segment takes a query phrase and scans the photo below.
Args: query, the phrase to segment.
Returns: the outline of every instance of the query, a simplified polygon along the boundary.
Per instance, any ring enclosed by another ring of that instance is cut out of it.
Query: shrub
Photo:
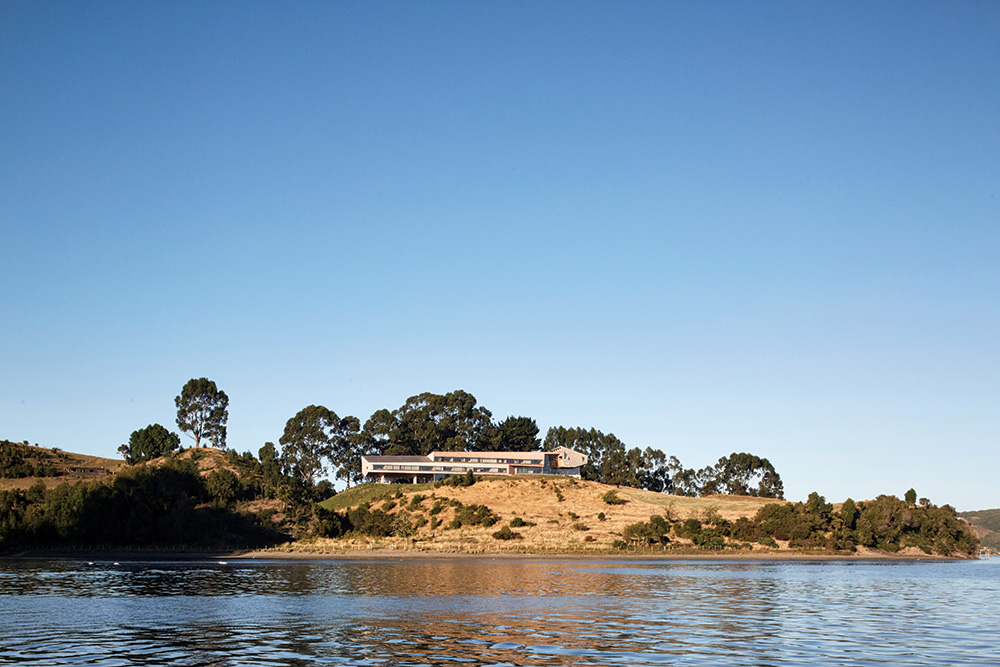
[[[675,524],[673,528],[674,532],[678,537],[695,541],[702,531],[702,527],[701,522],[696,519],[692,518],[679,524]]]
[[[666,534],[669,532],[669,524],[661,517],[655,515],[650,517],[650,521],[637,523],[628,525],[623,531],[622,536],[625,542],[651,544],[665,544],[670,541]]]
[[[457,475],[451,476],[434,483],[435,489],[443,486],[466,487],[474,485],[479,480],[470,469],[463,475]]]
[[[773,537],[766,536],[758,538],[757,543],[770,548],[778,548],[779,546]]]
[[[495,539],[502,540],[522,539],[522,536],[518,533],[511,530],[510,527],[505,525],[499,530],[491,534]]]
[[[573,530],[580,531],[590,531],[589,527],[582,523],[577,522],[572,525]]]
[[[600,512],[597,516],[597,519],[602,522],[606,521],[607,518],[604,512]]]
[[[606,504],[613,505],[621,505],[626,503],[626,500],[618,496],[617,490],[612,489],[602,495],[602,499]]]
[[[520,527],[531,527],[536,525],[535,523],[526,521],[519,517],[514,517],[509,523],[510,526],[515,528]]]

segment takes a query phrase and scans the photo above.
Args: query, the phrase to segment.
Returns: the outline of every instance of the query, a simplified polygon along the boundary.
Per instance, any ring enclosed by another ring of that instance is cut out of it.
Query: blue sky
[[[312,402],[363,419],[423,391],[468,390],[497,417],[529,415],[542,427],[583,426],[614,433],[629,446],[658,447],[699,468],[737,450],[769,457],[795,501],[815,490],[834,501],[907,491],[964,509],[1000,508],[1000,63],[1000,5],[988,2],[788,3],[573,2],[433,3],[7,2],[0,5],[0,303],[0,437],[111,457],[132,431],[155,421],[175,430],[173,398],[189,378],[208,376],[230,395],[229,445],[243,452],[279,438],[288,417]]]

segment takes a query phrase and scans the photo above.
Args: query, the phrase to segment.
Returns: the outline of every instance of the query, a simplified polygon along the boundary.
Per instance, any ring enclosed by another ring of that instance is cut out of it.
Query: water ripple
[[[974,563],[833,563],[565,562],[460,561],[259,563],[79,563],[43,561],[0,561],[0,665],[150,665],[271,667],[281,665],[718,665],[1000,665],[1000,651],[996,646],[1000,568]]]

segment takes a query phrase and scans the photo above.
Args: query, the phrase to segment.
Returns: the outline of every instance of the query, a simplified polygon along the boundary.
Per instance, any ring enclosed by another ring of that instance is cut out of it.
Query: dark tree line
[[[228,511],[224,502],[216,502],[213,476],[202,478],[191,460],[183,461],[174,459],[158,467],[138,465],[117,474],[109,481],[66,483],[48,489],[40,482],[25,490],[0,490],[0,548],[75,545],[153,546],[158,545],[265,545],[288,539],[270,523],[255,515]]]

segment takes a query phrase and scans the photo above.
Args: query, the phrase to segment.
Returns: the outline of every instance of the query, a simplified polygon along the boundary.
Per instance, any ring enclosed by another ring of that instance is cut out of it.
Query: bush
[[[612,489],[602,495],[602,499],[606,504],[613,505],[621,505],[626,503],[626,500],[618,496],[617,490]]]
[[[600,512],[597,516],[597,519],[602,522],[606,521],[607,518],[604,512]]]
[[[701,535],[702,529],[702,523],[696,519],[692,518],[679,524],[675,524],[673,528],[674,532],[679,538],[690,539],[697,543],[697,538]]]
[[[582,523],[577,522],[572,525],[573,530],[580,531],[590,531],[589,527]]]
[[[758,538],[757,543],[767,547],[777,549],[779,546],[775,539],[768,536]]]
[[[463,475],[457,475],[451,476],[434,483],[435,488],[439,488],[443,486],[466,487],[474,485],[479,480],[470,469]]]
[[[522,539],[522,536],[518,533],[511,530],[510,527],[505,525],[499,530],[491,534],[495,539],[502,540]]]
[[[514,517],[509,523],[510,526],[515,528],[520,527],[531,527],[536,525],[535,523],[526,521],[519,517]]]
[[[623,530],[622,537],[627,542],[649,544],[665,544],[670,541],[666,534],[669,532],[669,525],[662,517],[653,515],[648,522],[641,522],[629,525]]]

